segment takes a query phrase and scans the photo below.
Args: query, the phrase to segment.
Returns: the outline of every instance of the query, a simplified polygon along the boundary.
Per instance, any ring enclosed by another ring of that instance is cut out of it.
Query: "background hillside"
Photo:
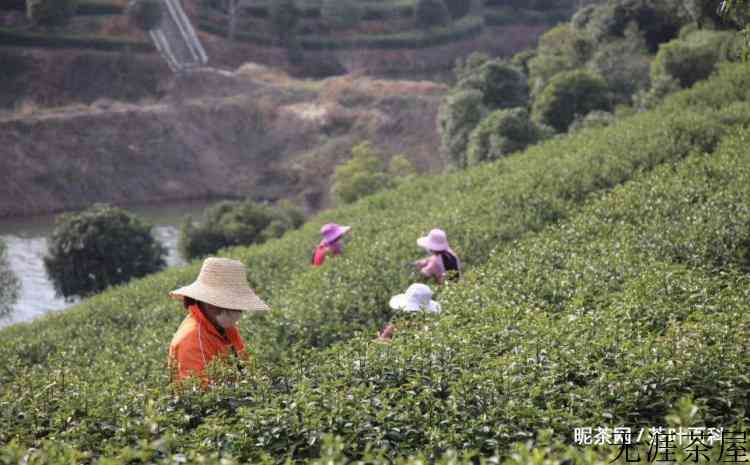
[[[259,66],[247,65],[234,74],[200,73],[181,79],[161,103],[140,106],[110,102],[69,107],[60,111],[0,118],[0,140],[2,144],[0,163],[0,217],[82,208],[94,200],[122,204],[188,199],[248,196],[260,200],[294,199],[311,211],[329,204],[330,177],[336,164],[349,159],[352,146],[364,140],[372,140],[388,162],[391,156],[405,152],[420,172],[434,172],[444,167],[441,159],[435,157],[439,143],[434,121],[445,86],[428,82],[384,81],[344,77],[314,82],[298,81]]]
[[[618,450],[570,447],[573,428],[585,425],[644,427],[673,425],[736,428],[747,422],[750,352],[744,333],[749,326],[748,244],[750,187],[746,147],[750,120],[747,65],[724,66],[719,76],[673,96],[656,109],[619,120],[615,124],[556,139],[491,164],[448,175],[414,180],[396,189],[323,214],[300,230],[261,246],[225,251],[249,265],[251,283],[274,310],[267,318],[243,320],[242,331],[248,335],[256,363],[246,375],[206,394],[186,392],[173,398],[164,366],[168,341],[182,316],[177,304],[167,301],[166,291],[193,280],[199,264],[162,273],[104,293],[60,315],[2,330],[2,406],[2,455],[11,463],[31,448],[35,463],[92,462],[125,463],[197,460],[220,463],[215,453],[244,462],[312,461],[321,456],[339,464],[365,457],[390,459],[416,454],[432,461],[454,449],[508,463],[609,462]],[[437,293],[446,314],[405,328],[388,348],[370,343],[375,331],[391,315],[385,302],[414,279],[400,264],[417,257],[414,239],[436,225],[445,228],[469,271],[464,280]],[[311,269],[307,261],[320,224],[335,220],[355,226],[344,256],[320,269]],[[341,436],[341,443],[320,445],[327,434]]]

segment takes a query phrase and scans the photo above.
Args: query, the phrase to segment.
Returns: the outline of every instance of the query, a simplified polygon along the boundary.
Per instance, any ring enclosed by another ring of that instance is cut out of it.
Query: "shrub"
[[[534,114],[537,121],[550,126],[560,132],[565,132],[577,116],[583,116],[594,110],[611,110],[611,104],[608,94],[607,84],[602,77],[587,71],[580,70],[562,73],[554,77],[534,103]]]
[[[157,0],[132,0],[128,5],[127,10],[127,14],[131,22],[143,31],[148,31],[158,27],[162,20],[162,8],[160,2]]]
[[[544,132],[539,126],[530,120],[529,114],[526,108],[514,108],[495,111],[485,118],[472,132],[470,136],[467,155],[468,165],[473,165],[498,159],[510,153],[523,149],[529,145],[534,144],[542,138]]]
[[[675,79],[665,75],[661,75],[652,80],[650,89],[637,92],[634,96],[633,101],[634,106],[640,110],[646,110],[654,108],[667,96],[682,89],[680,83]]]
[[[490,56],[481,52],[473,52],[464,59],[460,57],[456,59],[456,63],[454,67],[454,74],[457,81],[460,81],[471,77],[478,73],[480,67],[492,59]]]
[[[684,0],[684,7],[693,21],[697,23],[699,27],[706,26],[717,25],[721,23],[721,19],[718,6],[716,0]]]
[[[42,26],[60,26],[66,23],[75,13],[77,6],[77,0],[27,0],[27,16],[35,23]]]
[[[357,25],[361,19],[363,12],[361,7],[353,0],[324,0],[321,10],[321,15],[328,25],[334,28],[348,29]]]
[[[599,128],[612,125],[615,121],[615,114],[608,112],[595,110],[582,117],[577,118],[570,126],[569,131],[574,132],[580,130],[591,128]]]
[[[247,245],[264,242],[270,239],[282,236],[286,231],[298,228],[304,221],[304,215],[298,208],[287,202],[280,203],[278,207],[247,200],[245,201],[224,201],[210,207],[204,211],[201,223],[196,225],[190,217],[186,218],[181,227],[178,249],[183,257],[188,260],[208,255],[226,247],[238,245]]]
[[[624,39],[617,39],[599,45],[588,63],[588,67],[605,79],[615,101],[619,103],[630,103],[634,94],[649,87],[651,58],[648,53],[645,42],[636,29],[631,29]]]
[[[416,168],[412,162],[403,154],[397,154],[391,158],[388,166],[388,170],[393,176],[400,177],[409,177],[417,174]]]
[[[467,167],[466,152],[471,132],[481,120],[487,110],[483,106],[483,96],[481,92],[473,89],[466,90],[458,89],[449,94],[441,103],[438,114],[438,130],[441,140],[441,150],[448,164],[456,168],[463,168]]]
[[[450,15],[454,19],[459,19],[467,15],[471,11],[472,5],[473,0],[444,0],[444,3]]]
[[[680,5],[676,3],[669,3],[662,0],[614,0],[597,6],[593,11],[587,11],[585,18],[578,18],[574,23],[578,25],[585,23],[586,29],[591,35],[595,42],[598,43],[618,37],[624,37],[627,29],[633,23],[643,35],[645,39],[650,52],[656,52],[660,44],[668,41],[676,37],[681,26],[685,24],[685,19],[679,12]]]
[[[345,204],[354,202],[360,198],[391,186],[393,180],[386,174],[382,155],[377,152],[369,142],[364,142],[352,147],[352,159],[336,167],[333,178],[332,193],[337,202]]]
[[[451,18],[450,14],[443,0],[418,0],[415,9],[415,22],[417,27],[421,29],[426,29],[445,25],[449,23]]]
[[[165,248],[153,238],[150,231],[151,226],[124,210],[104,204],[97,204],[82,212],[61,214],[57,219],[55,228],[49,240],[47,256],[43,257],[45,268],[58,293],[66,297],[77,295],[86,296],[102,291],[110,286],[124,283],[135,277],[141,277],[159,270],[165,266],[164,256],[166,252]]]
[[[318,464],[352,462],[405,464],[404,455],[437,465],[499,463],[507,465],[573,462],[590,465],[609,463],[617,449],[604,448],[609,457],[594,459],[594,448],[559,449],[540,429],[552,428],[568,444],[571,430],[582,425],[666,425],[665,420],[683,425],[735,425],[748,412],[747,297],[750,280],[732,268],[738,241],[747,238],[750,191],[747,129],[750,80],[746,67],[732,67],[731,72],[672,97],[658,110],[618,121],[614,126],[558,138],[514,156],[459,173],[421,179],[328,213],[279,241],[225,252],[247,264],[250,282],[274,309],[267,319],[243,318],[241,325],[256,363],[238,382],[173,395],[164,363],[166,343],[184,314],[164,297],[167,291],[195,279],[200,263],[169,270],[86,301],[60,315],[1,330],[0,405],[0,461],[56,465],[74,463],[272,463],[289,462]],[[387,300],[414,280],[400,265],[417,257],[414,238],[436,224],[445,226],[467,269],[463,282],[439,289],[444,315],[403,327],[389,347],[370,343],[389,314]],[[306,259],[322,222],[356,223],[356,231],[336,266],[311,269]],[[269,360],[276,346],[254,337],[263,329],[279,337],[273,341],[301,340],[301,346]],[[465,463],[452,454],[438,461],[441,450],[476,450]],[[342,436],[335,446],[324,438],[327,434]],[[719,463],[717,444],[708,463]],[[695,404],[679,400],[688,391]],[[325,349],[310,348],[341,341]],[[676,455],[677,464],[691,459]]]
[[[0,238],[0,317],[10,313],[11,310],[17,299],[20,286],[19,282],[17,278],[10,269],[6,257],[6,244]]]
[[[683,88],[689,87],[697,82],[708,78],[715,69],[722,56],[722,52],[726,50],[725,44],[731,41],[732,36],[721,33],[706,31],[697,31],[682,39],[676,39],[661,46],[651,66],[651,74],[652,80],[656,80],[663,76],[677,80]]]
[[[486,107],[493,109],[527,106],[529,96],[527,78],[518,68],[506,62],[497,59],[487,61],[471,72],[467,70],[462,71],[463,76],[457,85],[462,88],[475,89],[482,93],[483,102]]]
[[[562,24],[551,29],[540,37],[535,56],[528,60],[529,82],[532,94],[536,95],[544,89],[552,77],[562,72],[574,70],[584,66],[593,53],[594,45],[588,37],[573,28],[568,24]]]
[[[301,17],[301,13],[294,0],[277,0],[271,4],[269,13],[274,34],[284,44],[288,43],[295,35],[295,29]]]

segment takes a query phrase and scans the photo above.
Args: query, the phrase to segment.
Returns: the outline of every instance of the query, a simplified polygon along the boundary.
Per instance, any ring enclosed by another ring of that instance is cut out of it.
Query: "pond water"
[[[7,245],[6,258],[11,269],[21,283],[20,295],[10,314],[0,318],[0,328],[14,323],[28,321],[48,312],[62,310],[73,305],[76,301],[67,301],[56,294],[44,268],[43,259],[47,249],[47,239],[54,227],[55,215],[0,220],[0,237]],[[125,208],[130,212],[149,222],[153,225],[152,233],[157,240],[164,244],[168,251],[166,258],[167,266],[181,266],[184,262],[177,251],[180,225],[186,215],[191,215],[198,220],[202,212],[212,202],[202,201],[191,202],[169,203],[155,206]]]

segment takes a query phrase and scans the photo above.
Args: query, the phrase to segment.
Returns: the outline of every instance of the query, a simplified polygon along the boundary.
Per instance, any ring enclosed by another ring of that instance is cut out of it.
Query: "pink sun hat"
[[[322,226],[321,231],[320,231],[324,242],[328,245],[333,243],[349,231],[352,228],[349,226],[342,226],[335,223],[329,223]]]
[[[445,251],[450,250],[446,234],[442,229],[432,229],[427,236],[421,237],[417,240],[417,244],[421,247],[433,251]]]

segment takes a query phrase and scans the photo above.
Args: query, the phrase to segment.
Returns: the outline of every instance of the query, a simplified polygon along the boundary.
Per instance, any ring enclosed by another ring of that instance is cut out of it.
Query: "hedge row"
[[[119,5],[109,3],[105,3],[93,1],[79,1],[77,4],[76,15],[91,15],[95,16],[100,15],[120,15],[124,14],[125,8]]]
[[[468,17],[457,22],[450,27],[441,28],[426,32],[414,32],[385,35],[361,35],[345,39],[336,39],[317,36],[301,36],[297,38],[300,46],[303,50],[338,50],[361,49],[383,49],[387,50],[400,49],[416,49],[432,47],[477,37],[482,34],[484,25],[482,18]],[[203,14],[199,18],[198,27],[208,32],[227,37],[228,33],[226,27],[219,24],[220,18]],[[261,45],[270,45],[274,43],[274,39],[243,31],[238,31],[234,36],[239,40],[251,42]]]
[[[1,406],[0,441],[19,444],[0,450],[0,457],[17,457],[33,444],[42,464],[87,462],[86,454],[105,454],[113,464],[140,462],[173,463],[216,452],[254,463],[281,463],[287,458],[302,462],[321,456],[338,464],[372,455],[385,458],[421,453],[428,462],[455,448],[486,456],[499,452],[508,463],[603,463],[612,459],[618,450],[591,452],[565,448],[576,426],[724,426],[732,429],[750,407],[746,330],[750,328],[750,280],[745,263],[750,221],[750,159],[748,154],[750,107],[746,102],[673,121],[645,135],[634,121],[655,125],[670,113],[702,110],[676,102],[699,102],[713,93],[715,106],[730,105],[719,97],[747,93],[747,67],[736,67],[699,89],[677,96],[663,110],[618,124],[615,130],[589,130],[574,139],[579,147],[570,157],[560,151],[563,141],[467,173],[419,181],[320,218],[358,219],[344,258],[312,271],[302,253],[315,237],[316,224],[263,246],[230,251],[249,264],[255,282],[271,285],[260,290],[275,308],[305,274],[309,285],[294,304],[300,315],[325,309],[334,319],[344,308],[332,301],[335,293],[348,294],[352,318],[384,307],[381,287],[405,284],[408,276],[397,276],[396,263],[413,259],[414,236],[432,222],[448,225],[456,246],[472,267],[462,283],[444,288],[439,296],[446,314],[438,319],[400,320],[395,343],[386,347],[370,343],[374,330],[323,351],[299,349],[273,365],[259,361],[242,380],[204,394],[187,391],[174,398],[166,387],[163,352],[179,317],[175,306],[162,303],[166,290],[193,278],[196,268],[173,270],[100,295],[61,315],[4,330]],[[532,440],[528,447],[512,458],[510,444]],[[320,445],[327,433],[341,437],[339,443]],[[508,208],[516,194],[526,210]],[[532,219],[549,206],[553,217]],[[258,353],[270,349],[252,340]],[[656,151],[657,145],[668,150],[663,159]],[[745,88],[728,90],[731,80]],[[425,187],[438,185],[434,196]],[[478,232],[481,240],[466,240]]]
[[[521,10],[505,7],[499,8],[486,8],[483,16],[487,26],[499,27],[522,24],[530,25],[537,24],[554,24],[568,20],[570,16],[569,11],[565,10],[554,11],[554,10],[542,12],[533,10]]]
[[[341,436],[347,457],[360,458],[369,446],[388,457],[425,453],[431,460],[451,449],[476,451],[481,455],[510,455],[509,444],[530,439],[546,444],[536,433],[550,429],[557,441],[570,443],[574,428],[586,426],[645,428],[667,426],[667,415],[676,411],[683,425],[735,428],[750,408],[750,362],[745,332],[750,326],[750,279],[740,265],[750,224],[750,157],[745,149],[750,133],[745,129],[726,138],[720,151],[711,157],[698,150],[684,162],[668,163],[589,203],[583,210],[559,225],[496,250],[488,263],[471,271],[463,284],[447,287],[440,297],[447,314],[440,319],[399,320],[401,331],[392,347],[371,344],[369,334],[322,352],[299,352],[283,369],[256,371],[252,379],[206,396],[192,396],[172,410],[164,406],[154,416],[160,424],[173,425],[172,437],[185,437],[187,429],[204,440],[224,431],[214,446],[245,461],[300,460],[321,454],[317,441],[326,433]],[[186,416],[196,419],[192,426],[177,420]],[[551,464],[571,458],[563,454]],[[610,448],[611,460],[618,448]]]
[[[414,13],[414,6],[409,4],[393,5],[383,5],[370,3],[362,6],[362,20],[384,20],[398,18],[413,17]],[[268,18],[270,14],[268,5],[254,5],[242,6],[242,13],[259,18]],[[317,19],[321,18],[321,11],[320,7],[301,5],[298,8],[302,17],[308,19]]]
[[[718,77],[669,99],[660,109],[623,120],[610,128],[586,130],[482,167],[435,178],[418,179],[345,208],[327,212],[301,230],[260,246],[226,251],[248,264],[250,282],[274,310],[270,315],[241,322],[257,362],[242,380],[204,394],[186,392],[173,398],[165,369],[166,347],[182,316],[177,304],[167,300],[166,292],[194,280],[199,264],[168,271],[101,294],[61,314],[4,329],[0,349],[0,443],[16,442],[17,446],[0,450],[0,458],[31,447],[52,451],[44,441],[69,444],[71,454],[121,456],[109,463],[135,462],[139,454],[155,454],[154,460],[218,451],[245,459],[281,463],[287,455],[300,461],[323,454],[319,443],[324,432],[343,436],[348,456],[358,458],[369,444],[389,456],[419,451],[432,458],[451,448],[475,449],[487,454],[549,427],[567,443],[573,426],[612,422],[614,426],[661,422],[679,395],[692,392],[706,426],[729,425],[747,405],[747,359],[742,330],[748,327],[748,279],[742,268],[748,220],[747,132],[735,132],[750,123],[748,66],[725,67]],[[415,279],[404,265],[420,255],[414,239],[436,226],[443,227],[470,271],[465,280],[438,293],[447,313],[440,320],[403,322],[395,344],[386,348],[368,342],[391,315],[385,303]],[[331,220],[355,226],[344,254],[318,270],[308,264],[321,224]],[[292,351],[284,346],[295,339],[302,344]],[[329,350],[306,349],[334,344]]]
[[[126,39],[114,39],[109,37],[91,36],[70,36],[60,35],[56,36],[22,32],[5,28],[0,28],[0,46],[40,47],[53,48],[83,48],[110,51],[119,51],[128,50],[138,52],[153,52],[154,48],[150,43],[137,41]]]

